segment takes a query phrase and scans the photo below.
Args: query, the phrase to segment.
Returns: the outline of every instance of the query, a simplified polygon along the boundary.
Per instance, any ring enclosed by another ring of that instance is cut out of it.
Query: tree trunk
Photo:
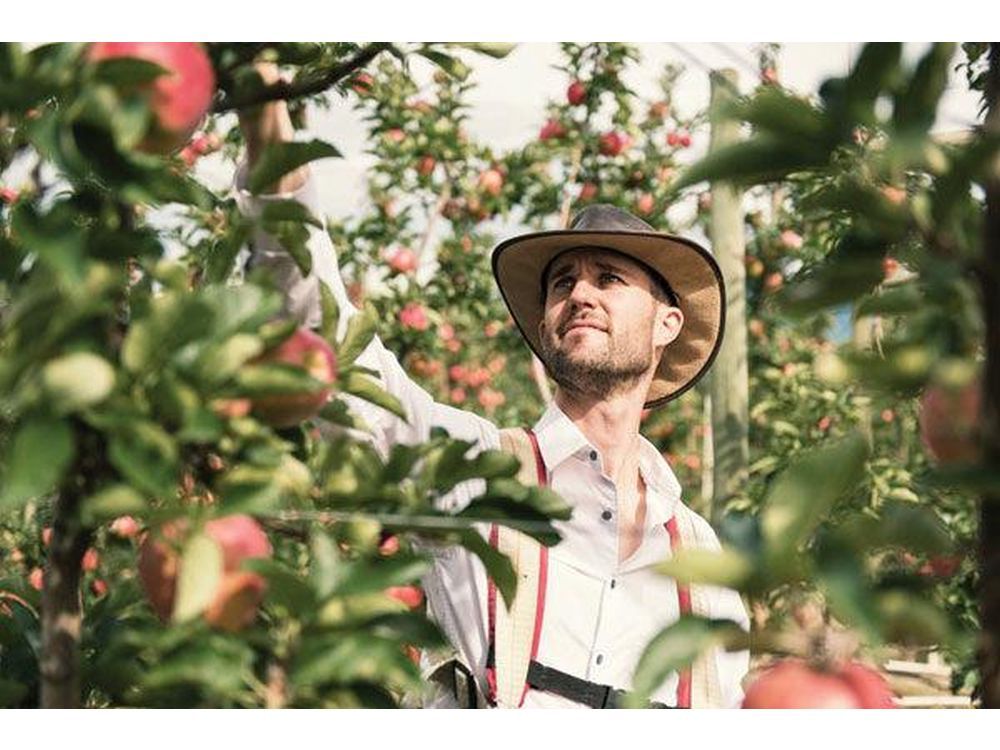
[[[730,183],[712,183],[710,234],[714,255],[720,266],[727,288],[725,336],[712,370],[710,393],[712,411],[711,430],[713,445],[713,495],[711,513],[713,523],[718,521],[728,501],[744,490],[748,479],[749,450],[748,441],[748,367],[745,280],[745,242],[740,193]],[[739,140],[739,122],[719,114],[719,108],[737,95],[737,73],[732,69],[712,72],[711,78],[711,100],[712,114],[710,151],[715,151]]]
[[[994,161],[986,187],[986,212],[983,255],[980,277],[982,289],[986,335],[985,341],[986,357],[983,391],[984,412],[982,416],[984,464],[995,471],[1000,464],[1000,173],[1000,166]],[[979,540],[979,610],[981,621],[981,631],[979,645],[980,695],[983,708],[1000,708],[1000,492],[992,488],[981,496]],[[991,43],[989,53],[990,66],[986,94],[987,114],[984,127],[986,136],[1000,134],[1000,43]]]
[[[42,638],[40,662],[41,686],[41,708],[80,708],[80,643],[82,623],[82,607],[80,586],[82,557],[90,541],[91,534],[79,528],[75,522],[77,497],[65,491],[57,495],[54,501],[55,512],[42,598]]]

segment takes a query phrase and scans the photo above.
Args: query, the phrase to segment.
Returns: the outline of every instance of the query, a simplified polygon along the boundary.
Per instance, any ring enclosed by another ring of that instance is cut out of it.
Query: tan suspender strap
[[[522,705],[528,688],[527,679],[529,664],[536,656],[542,627],[547,576],[548,549],[530,537],[512,529],[494,524],[491,528],[490,543],[510,558],[517,574],[518,587],[511,609],[497,605],[497,590],[491,579],[488,583],[488,598],[490,642],[487,665],[490,698],[498,708],[516,708]],[[533,434],[528,429],[501,430],[501,449],[520,458],[521,468],[518,478],[523,484],[546,486],[547,473]]]
[[[695,660],[690,669],[689,699],[691,708],[722,708],[722,696],[721,683],[714,649],[710,649]],[[703,548],[697,536],[690,510],[678,503],[672,522],[675,521],[681,548]],[[693,584],[687,587],[690,609],[693,614],[707,618],[711,617],[709,592],[703,585]]]

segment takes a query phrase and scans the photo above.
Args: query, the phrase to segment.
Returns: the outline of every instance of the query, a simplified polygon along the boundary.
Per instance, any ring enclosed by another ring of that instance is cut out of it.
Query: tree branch
[[[324,92],[351,73],[367,64],[379,54],[393,47],[393,43],[379,42],[369,44],[354,55],[338,65],[327,70],[323,75],[290,82],[280,80],[263,88],[252,91],[241,97],[228,96],[213,106],[212,112],[219,113],[247,108],[278,100],[292,100]]]

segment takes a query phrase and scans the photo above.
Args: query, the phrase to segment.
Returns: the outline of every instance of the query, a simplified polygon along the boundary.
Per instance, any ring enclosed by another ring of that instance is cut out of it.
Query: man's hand
[[[271,144],[294,140],[294,130],[286,102],[281,99],[239,111],[239,122],[247,147],[248,168],[252,170],[263,151]],[[309,176],[309,165],[304,165],[286,174],[264,191],[268,193],[287,193],[295,191],[305,183]],[[280,80],[277,64],[260,62],[255,66],[266,86]]]

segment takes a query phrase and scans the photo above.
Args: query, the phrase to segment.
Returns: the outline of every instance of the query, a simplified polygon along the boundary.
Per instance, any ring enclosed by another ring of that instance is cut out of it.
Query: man
[[[542,476],[574,508],[571,520],[555,524],[564,538],[548,554],[542,582],[544,617],[537,617],[532,666],[518,705],[529,707],[610,707],[616,691],[628,691],[639,656],[654,635],[681,616],[685,590],[652,569],[676,548],[671,522],[683,519],[696,546],[715,549],[719,544],[709,524],[681,504],[679,483],[658,451],[639,434],[641,412],[682,394],[707,370],[721,339],[725,306],[721,275],[710,255],[693,243],[653,232],[643,221],[610,206],[594,206],[580,213],[570,230],[519,236],[500,244],[493,253],[493,272],[514,320],[557,384],[553,401],[533,429]],[[429,612],[454,646],[457,669],[471,676],[470,693],[442,691],[424,704],[447,708],[479,702],[492,693],[495,607],[483,565],[463,548],[435,549],[433,570],[423,580]],[[392,444],[425,442],[434,426],[484,448],[500,448],[500,429],[480,416],[435,402],[406,373],[376,337],[358,362],[378,372],[383,386],[401,400],[408,415],[406,422],[359,399],[350,403],[372,427],[372,441],[385,456]],[[342,308],[341,330],[355,310],[347,299],[331,242],[324,231],[310,230],[314,273],[304,279],[287,253],[266,234],[256,238],[251,264],[272,269],[286,295],[286,311],[307,325],[319,325],[319,280],[327,284]],[[292,138],[292,127],[283,101],[240,115],[250,161],[237,177],[237,186],[266,144]],[[742,698],[740,682],[748,668],[748,653],[717,650],[705,658],[716,691],[700,705],[737,706]],[[255,198],[238,189],[241,210],[254,215],[267,200],[295,198],[321,217],[306,167],[283,177],[269,195]],[[749,626],[744,604],[734,591],[703,587],[700,614]],[[683,705],[684,680],[672,673],[651,696],[655,707]],[[459,509],[482,489],[476,482],[466,482],[447,497],[448,508]],[[264,69],[265,81],[276,73]]]

